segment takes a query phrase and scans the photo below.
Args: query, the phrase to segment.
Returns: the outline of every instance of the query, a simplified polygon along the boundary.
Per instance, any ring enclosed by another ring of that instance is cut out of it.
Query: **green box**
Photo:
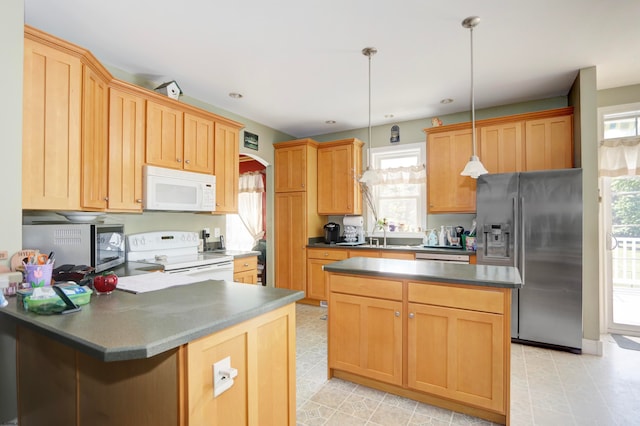
[[[51,291],[51,297],[33,299],[32,295],[35,289],[31,288],[27,289],[21,289],[17,291],[17,303],[27,311],[33,312],[39,314],[52,314],[59,313],[66,309],[67,307],[63,300],[53,292],[52,288],[39,288],[40,291]],[[92,292],[90,288],[84,286],[80,286],[74,283],[57,284],[76,305],[84,305],[89,303]]]

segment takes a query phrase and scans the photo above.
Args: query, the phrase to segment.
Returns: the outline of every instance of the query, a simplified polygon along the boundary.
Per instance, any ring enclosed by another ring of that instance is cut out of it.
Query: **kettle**
[[[330,244],[339,242],[340,238],[340,224],[333,222],[328,222],[324,227],[325,238],[325,243]]]

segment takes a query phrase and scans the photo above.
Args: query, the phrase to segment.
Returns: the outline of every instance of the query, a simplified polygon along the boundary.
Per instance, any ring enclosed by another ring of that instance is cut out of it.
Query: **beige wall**
[[[576,164],[583,168],[583,234],[582,238],[583,254],[583,338],[597,342],[600,338],[600,309],[599,296],[600,292],[599,273],[598,228],[599,221],[597,143],[597,110],[596,67],[591,67],[580,70],[569,95],[571,103],[574,107],[574,138],[576,142]]]
[[[635,103],[640,102],[640,83],[635,85],[607,89],[598,91],[597,96],[597,106],[602,107],[620,105]]]
[[[0,250],[6,250],[11,254],[21,249],[21,187],[22,97],[24,4],[22,0],[5,0],[0,3],[0,50],[2,54],[2,66],[0,66],[0,79],[4,86],[2,100],[0,104],[0,129],[2,129],[2,138],[0,142],[0,151],[4,164],[0,169],[0,182],[2,182],[2,201],[3,207],[0,211]],[[0,423],[13,419],[17,416],[15,354],[15,329],[8,323],[0,322]],[[0,261],[0,264],[7,266],[9,261]]]

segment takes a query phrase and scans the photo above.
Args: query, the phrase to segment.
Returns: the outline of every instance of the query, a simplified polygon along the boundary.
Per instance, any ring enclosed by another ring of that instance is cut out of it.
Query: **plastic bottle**
[[[439,240],[438,245],[443,246],[445,246],[447,241],[446,236],[445,226],[443,225],[441,225],[441,227],[439,235]]]

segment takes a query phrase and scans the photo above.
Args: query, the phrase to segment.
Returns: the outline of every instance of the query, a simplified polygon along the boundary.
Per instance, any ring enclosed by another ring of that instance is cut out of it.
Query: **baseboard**
[[[602,340],[592,340],[583,338],[582,343],[582,353],[587,354],[599,356],[603,356],[603,344]]]

